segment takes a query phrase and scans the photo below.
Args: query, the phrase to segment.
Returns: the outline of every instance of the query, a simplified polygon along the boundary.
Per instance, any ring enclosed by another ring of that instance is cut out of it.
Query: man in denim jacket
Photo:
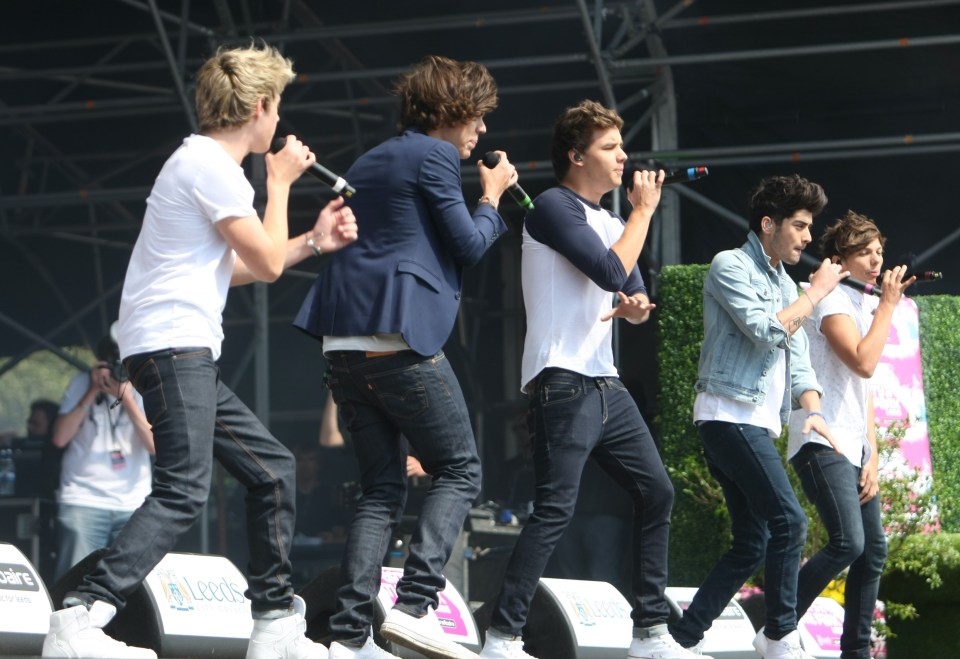
[[[806,517],[793,491],[773,440],[779,436],[792,406],[806,409],[804,434],[813,429],[833,442],[826,420],[820,412],[821,388],[810,365],[807,338],[801,325],[814,308],[847,274],[827,259],[810,279],[811,287],[799,295],[783,264],[798,264],[803,249],[810,243],[812,218],[826,206],[826,196],[819,185],[797,176],[765,178],[750,196],[750,232],[744,246],[715,255],[703,288],[705,337],[700,356],[694,415],[709,468],[722,487],[732,523],[733,544],[704,581],[680,622],[670,628],[679,644],[692,647],[702,643],[703,635],[747,579],[765,560],[766,625],[753,644],[765,659],[808,659],[799,644],[796,614],[797,575],[806,531]]]

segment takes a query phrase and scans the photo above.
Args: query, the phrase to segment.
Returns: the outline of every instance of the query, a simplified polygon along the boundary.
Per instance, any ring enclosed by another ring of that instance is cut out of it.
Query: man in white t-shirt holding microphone
[[[288,239],[287,203],[291,184],[316,161],[313,153],[291,135],[282,150],[265,156],[267,201],[262,221],[253,206],[254,192],[240,164],[249,153],[267,153],[279,120],[280,93],[294,78],[292,63],[271,46],[220,49],[197,71],[196,103],[201,133],[189,136],[164,165],[149,196],[143,226],[131,257],[121,298],[118,343],[132,385],[141,393],[157,447],[152,491],[93,570],[63,600],[64,609],[53,613],[43,648],[44,657],[154,658],[154,650],[126,646],[101,631],[129,595],[198,519],[208,498],[214,457],[245,489],[247,533],[250,554],[247,592],[254,623],[246,659],[326,659],[328,649],[305,638],[304,600],[294,596],[289,556],[295,528],[295,469],[293,456],[222,381],[217,364],[223,337],[221,317],[229,287],[255,281],[275,281],[286,268],[321,251],[334,251],[356,239],[356,223],[340,197],[325,206],[311,231]]]

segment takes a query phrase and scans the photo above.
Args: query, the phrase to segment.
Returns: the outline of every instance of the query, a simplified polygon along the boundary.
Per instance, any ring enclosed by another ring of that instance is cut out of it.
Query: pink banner
[[[436,615],[444,632],[453,636],[459,641],[477,642],[476,633],[472,624],[468,626],[466,616],[470,613],[456,589],[451,588],[447,591],[438,592],[439,600]],[[381,574],[381,586],[379,597],[385,609],[389,610],[397,601],[396,584],[403,575],[403,570],[398,568],[383,567]]]
[[[877,422],[881,439],[883,429],[894,423],[907,424],[906,434],[901,443],[898,459],[891,464],[881,465],[884,473],[896,473],[904,469],[917,469],[924,478],[931,477],[931,463],[920,354],[918,308],[912,300],[903,298],[895,311],[889,337],[880,362],[871,381]]]

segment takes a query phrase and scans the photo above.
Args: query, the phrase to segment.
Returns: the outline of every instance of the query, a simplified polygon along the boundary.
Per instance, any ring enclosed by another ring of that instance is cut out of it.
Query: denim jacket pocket
[[[750,285],[756,293],[759,298],[769,304],[771,299],[773,298],[773,293],[771,289],[771,284],[768,279],[759,277],[750,277]]]

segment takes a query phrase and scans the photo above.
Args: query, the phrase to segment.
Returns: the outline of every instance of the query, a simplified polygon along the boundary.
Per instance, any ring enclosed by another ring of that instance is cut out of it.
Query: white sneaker
[[[42,656],[78,659],[83,658],[109,657],[119,659],[156,659],[157,655],[153,650],[147,648],[131,647],[106,635],[101,629],[116,615],[116,607],[104,601],[96,600],[89,610],[82,604],[53,612],[50,616],[49,630],[43,643]]]
[[[520,636],[505,637],[497,635],[488,629],[483,649],[480,654],[480,659],[536,659],[523,650],[523,642]]]
[[[762,630],[754,640],[754,646],[764,659],[815,659],[810,655],[801,649],[799,632],[795,630],[779,640],[772,640],[765,636]]]
[[[695,655],[699,655],[703,657],[707,657],[709,659],[709,655],[704,655],[703,651],[703,647],[705,643],[705,639],[701,639],[696,645],[687,649]]]
[[[285,617],[272,619],[255,619],[245,659],[328,659],[328,651],[326,647],[305,637],[306,623],[305,619],[306,605],[302,598],[294,595],[294,614]]]
[[[699,649],[688,649],[680,646],[669,633],[646,638],[633,638],[628,653],[628,659],[713,659],[708,655],[703,655]]]
[[[329,659],[400,659],[397,656],[390,653],[376,645],[372,636],[368,636],[364,644],[361,648],[357,649],[342,644],[338,642],[331,643],[329,651]]]
[[[421,618],[414,617],[394,607],[387,614],[384,622],[380,628],[380,634],[388,640],[421,653],[430,659],[479,659],[478,655],[448,638],[441,626],[433,608],[429,609],[427,614]]]
[[[752,644],[756,651],[763,657],[766,655],[768,646],[768,640],[765,634],[765,627],[761,627],[754,639]]]

